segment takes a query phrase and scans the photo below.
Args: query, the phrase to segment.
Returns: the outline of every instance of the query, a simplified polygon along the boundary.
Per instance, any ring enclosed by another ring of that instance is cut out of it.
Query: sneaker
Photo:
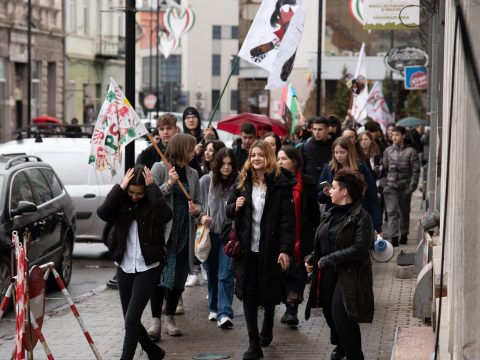
[[[195,286],[199,284],[199,280],[197,274],[188,274],[188,276],[185,285],[187,287],[191,287]]]
[[[233,327],[233,323],[231,319],[227,316],[225,316],[220,319],[222,320],[217,321],[217,327],[224,329],[230,329]]]
[[[211,311],[208,316],[208,320],[211,321],[213,321],[217,319],[217,314],[218,313],[214,312]]]

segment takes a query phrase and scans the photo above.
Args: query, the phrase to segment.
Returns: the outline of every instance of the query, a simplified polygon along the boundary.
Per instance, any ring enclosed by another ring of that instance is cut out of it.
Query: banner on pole
[[[116,82],[111,77],[109,88],[104,102],[101,108],[93,131],[91,145],[91,152],[89,158],[89,164],[93,164],[97,170],[103,171],[108,169],[113,177],[121,167],[123,148],[132,141],[142,136],[146,135],[148,131],[145,127]]]

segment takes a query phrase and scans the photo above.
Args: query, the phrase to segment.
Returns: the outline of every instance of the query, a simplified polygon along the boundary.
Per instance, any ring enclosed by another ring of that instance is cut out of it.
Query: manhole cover
[[[192,359],[197,360],[218,360],[227,359],[231,357],[229,355],[213,354],[199,354],[193,356]]]

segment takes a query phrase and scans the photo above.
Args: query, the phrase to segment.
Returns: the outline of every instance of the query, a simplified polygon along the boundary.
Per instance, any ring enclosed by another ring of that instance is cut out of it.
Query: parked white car
[[[123,177],[124,171],[123,167],[113,178],[109,171],[97,171],[93,166],[88,164],[88,160],[90,153],[90,138],[43,138],[41,143],[31,138],[0,144],[0,154],[21,153],[38,156],[45,162],[50,164],[60,178],[74,203],[77,223],[76,234],[76,240],[86,242],[101,242],[109,230],[105,227],[106,223],[99,219],[96,213],[98,207],[104,200],[113,185],[120,182]],[[135,140],[135,159],[141,151],[147,147],[148,143],[144,140]]]

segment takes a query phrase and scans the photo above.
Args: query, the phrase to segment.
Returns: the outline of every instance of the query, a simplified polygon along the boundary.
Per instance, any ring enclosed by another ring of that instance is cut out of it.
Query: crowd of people
[[[284,313],[279,322],[293,328],[299,324],[298,307],[304,300],[305,289],[310,281],[304,318],[309,319],[311,307],[322,307],[334,347],[330,359],[363,359],[359,322],[372,322],[374,311],[373,285],[370,252],[376,235],[387,238],[395,247],[408,242],[411,195],[418,185],[421,162],[421,136],[408,137],[405,127],[390,125],[385,135],[373,120],[358,128],[343,127],[336,116],[312,118],[295,135],[295,139],[282,138],[267,129],[260,131],[251,123],[242,123],[238,139],[230,149],[220,140],[214,128],[201,129],[200,113],[191,106],[183,113],[183,133],[178,130],[174,114],[164,114],[157,119],[158,146],[168,161],[164,162],[152,145],[139,155],[135,168],[128,170],[120,185],[115,185],[98,211],[100,218],[115,225],[107,242],[109,253],[117,266],[117,276],[121,302],[125,320],[125,335],[121,359],[132,359],[138,342],[150,359],[163,359],[166,353],[155,343],[161,340],[162,331],[169,336],[181,336],[182,332],[175,322],[175,316],[183,313],[182,294],[190,276],[197,276],[201,268],[206,273],[208,294],[205,304],[205,320],[216,321],[219,329],[228,330],[234,326],[233,298],[234,294],[242,301],[249,343],[242,359],[258,359],[263,357],[262,348],[270,345],[273,339],[275,307],[283,303]],[[193,255],[197,225],[208,226],[211,246],[208,259],[202,263]],[[241,248],[240,256],[229,257],[223,249],[234,230]],[[148,330],[141,324],[141,317],[149,300],[151,305],[152,323]],[[383,218],[388,219],[388,237],[382,230]],[[263,319],[259,327],[259,309],[263,309]]]

